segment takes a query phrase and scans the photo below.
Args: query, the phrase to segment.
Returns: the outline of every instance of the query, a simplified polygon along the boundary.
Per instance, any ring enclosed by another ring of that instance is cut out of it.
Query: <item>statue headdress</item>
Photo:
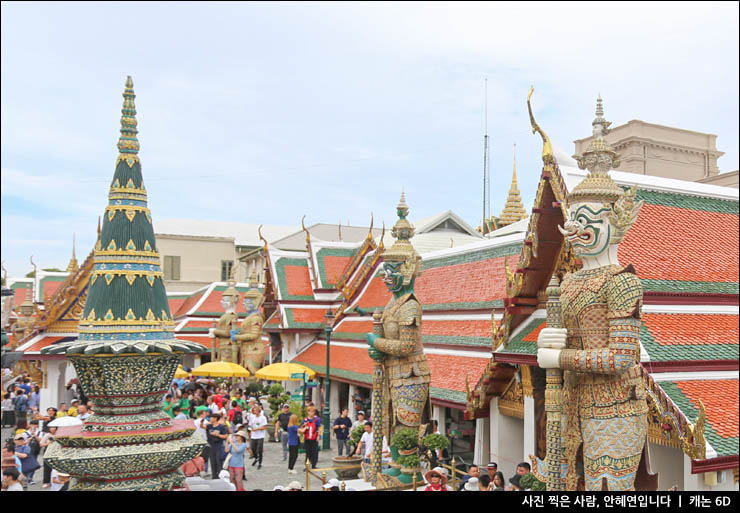
[[[617,185],[609,175],[609,170],[618,167],[620,163],[619,155],[606,141],[604,137],[609,131],[611,123],[604,118],[602,100],[600,94],[597,100],[596,115],[592,123],[594,137],[583,154],[574,156],[580,169],[587,169],[589,173],[586,178],[579,183],[568,196],[568,204],[584,202],[607,203],[612,205],[610,220],[617,230],[612,239],[612,243],[619,243],[636,219],[643,202],[635,202],[636,186],[626,192]]]
[[[223,292],[222,297],[233,297],[235,303],[237,302],[240,294],[236,288],[235,272],[237,267],[234,263],[232,266],[230,274],[227,283],[227,289]]]
[[[259,309],[262,304],[264,300],[264,294],[258,289],[259,285],[255,271],[253,270],[249,278],[250,289],[245,293],[245,299],[251,299],[254,304],[256,309]]]
[[[397,209],[398,220],[390,232],[396,240],[391,247],[382,253],[383,260],[389,262],[402,262],[400,271],[404,278],[403,283],[404,286],[409,285],[413,279],[421,274],[421,258],[416,251],[410,241],[414,234],[415,229],[406,218],[409,210],[405,200],[405,195],[403,191]]]

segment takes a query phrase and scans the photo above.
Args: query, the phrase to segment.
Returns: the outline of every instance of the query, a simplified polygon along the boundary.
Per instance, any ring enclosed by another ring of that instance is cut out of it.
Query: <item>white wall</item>
[[[662,491],[666,490],[672,486],[677,485],[680,491],[684,491],[684,456],[681,450],[648,442],[651,472],[658,473],[659,477],[658,486],[658,490]]]
[[[490,460],[490,421],[489,417],[476,419],[475,447],[474,452],[474,463],[480,465],[485,466]]]
[[[535,406],[533,397],[524,396],[524,421],[523,444],[523,451],[521,461],[529,462],[530,460],[529,455],[535,455],[536,447],[536,431]]]

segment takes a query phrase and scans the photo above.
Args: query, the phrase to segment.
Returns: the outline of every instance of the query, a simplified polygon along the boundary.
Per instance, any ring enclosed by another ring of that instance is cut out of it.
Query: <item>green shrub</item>
[[[282,395],[284,391],[284,389],[280,383],[274,383],[267,388],[267,392],[270,397],[276,397]]]
[[[533,473],[528,473],[521,477],[520,483],[523,489],[526,489],[534,491],[546,491],[546,484],[543,482],[538,480]]]
[[[390,445],[395,447],[400,450],[406,450],[418,447],[418,434],[417,430],[409,428],[403,428],[396,431],[392,436]]]
[[[405,468],[415,468],[419,466],[420,462],[420,457],[415,454],[410,455],[399,456],[397,463]]]
[[[443,435],[434,433],[429,435],[424,438],[424,445],[428,448],[435,451],[441,449],[447,449],[449,446],[449,440]]]
[[[347,445],[353,447],[358,445],[361,438],[365,431],[364,429],[364,425],[360,424],[353,429],[350,433],[349,437],[347,441]]]

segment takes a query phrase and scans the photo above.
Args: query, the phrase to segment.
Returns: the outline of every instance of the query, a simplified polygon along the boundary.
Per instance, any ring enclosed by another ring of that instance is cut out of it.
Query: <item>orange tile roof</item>
[[[335,329],[336,332],[355,333],[368,333],[372,332],[373,326],[371,321],[351,321],[349,322],[345,321],[338,325]]]
[[[307,266],[301,266],[285,265],[284,268],[285,277],[287,288],[287,294],[293,296],[313,296],[313,289]]]
[[[299,308],[289,308],[293,315],[293,321],[297,323],[325,323],[326,321],[325,314],[326,316],[327,309],[312,309],[307,308],[303,309]]]
[[[70,337],[50,336],[44,336],[33,344],[28,348],[24,350],[24,353],[32,353],[39,352],[43,348],[48,346],[58,341]]]
[[[468,375],[472,383],[476,381],[485,369],[490,360],[484,358],[468,357],[447,355],[427,354],[427,361],[432,372],[431,387],[439,388],[461,392],[465,392],[465,379]],[[332,370],[337,369],[371,376],[373,369],[373,362],[368,355],[366,347],[360,346],[356,347],[332,346],[330,353],[330,365]],[[314,344],[294,359],[294,361],[324,367],[326,362],[326,346],[321,344]]]
[[[169,296],[167,299],[170,310],[171,316],[176,317],[182,305],[188,298],[184,297],[174,298]]]
[[[694,345],[705,344],[709,345],[733,343],[737,344],[740,337],[740,332],[737,315],[703,314],[658,314],[648,313],[643,315],[643,321],[659,345]]]
[[[707,420],[718,434],[725,438],[738,437],[739,430],[738,413],[739,396],[738,391],[738,379],[732,380],[696,380],[675,382],[679,388],[697,409],[699,408],[699,398],[703,402],[707,413]]]
[[[536,344],[539,335],[542,329],[546,327],[546,323],[542,322],[541,324],[524,337],[521,339],[525,342],[535,342]]]
[[[48,280],[43,282],[43,291],[42,298],[46,299],[47,298],[51,298],[59,289],[63,285],[64,281],[52,281]]]
[[[204,345],[209,351],[212,345],[210,337],[206,336],[197,336],[177,333],[175,335],[176,339],[198,343]]]
[[[360,299],[357,306],[365,309],[385,306],[391,298],[391,294],[386,286],[380,277],[374,277]]]
[[[639,277],[645,279],[674,280],[708,282],[738,282],[739,267],[738,248],[738,216],[722,213],[687,209],[646,203],[642,208],[637,221],[627,234],[619,249],[619,259],[622,264],[634,264]]]
[[[182,315],[186,314],[201,298],[206,291],[200,291],[184,300],[180,305],[176,313],[171,311],[171,315],[175,318]]]
[[[490,320],[447,320],[443,321],[435,320],[423,320],[422,325],[422,335],[454,336],[473,337],[491,337],[492,333],[492,328]]]
[[[473,262],[425,269],[417,280],[415,290],[419,301],[424,305],[455,303],[478,303],[504,299],[506,295],[505,289],[506,279],[503,257]],[[510,269],[516,269],[517,257],[509,257]]]
[[[341,278],[346,267],[352,259],[350,257],[326,255],[321,257],[323,259],[326,276],[328,283],[334,285]]]

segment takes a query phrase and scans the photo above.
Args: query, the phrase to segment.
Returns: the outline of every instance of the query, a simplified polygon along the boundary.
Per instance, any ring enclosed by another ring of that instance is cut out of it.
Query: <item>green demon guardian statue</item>
[[[562,437],[565,489],[575,490],[584,483],[587,491],[602,490],[604,482],[609,491],[634,490],[636,476],[647,434],[647,405],[644,384],[641,378],[639,333],[643,293],[641,283],[632,266],[622,266],[617,259],[619,244],[636,219],[642,204],[635,201],[636,188],[624,192],[610,177],[607,171],[619,165],[618,155],[603,139],[610,124],[604,119],[600,96],[593,125],[594,138],[582,156],[577,158],[580,169],[588,169],[589,174],[568,196],[568,219],[560,230],[583,265],[582,269],[565,275],[560,286],[561,328],[546,327],[538,336],[538,364],[543,369],[563,369],[563,392],[561,406],[563,416]]]
[[[380,333],[366,334],[369,354],[372,359],[383,362],[384,381],[382,431],[389,441],[395,429],[404,427],[419,429],[428,402],[431,374],[423,350],[421,332],[421,306],[414,294],[414,281],[421,273],[421,257],[417,254],[410,241],[414,233],[414,229],[406,218],[408,210],[403,193],[396,211],[399,218],[391,232],[396,240],[392,247],[382,254],[384,282],[393,296],[382,312]]]

